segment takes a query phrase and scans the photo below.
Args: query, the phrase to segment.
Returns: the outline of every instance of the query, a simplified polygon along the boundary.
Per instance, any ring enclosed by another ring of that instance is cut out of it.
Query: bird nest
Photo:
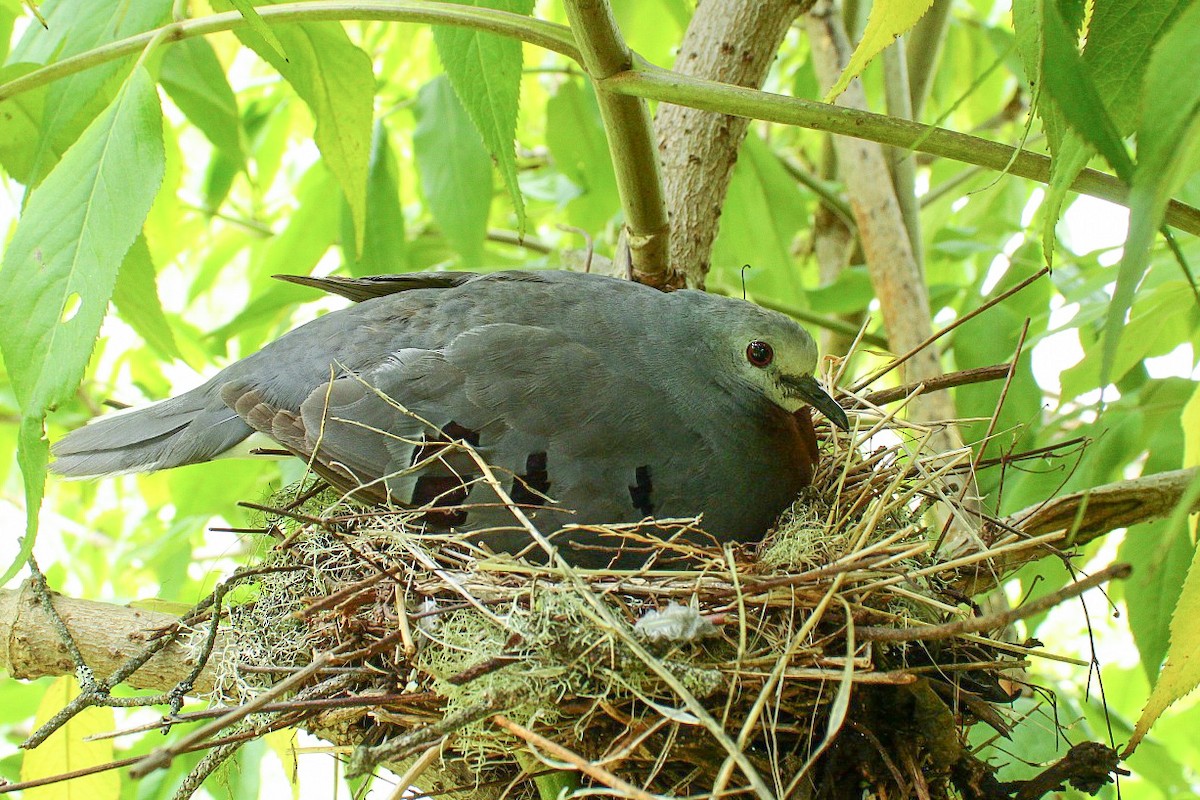
[[[530,526],[536,560],[487,553],[462,535],[423,533],[416,512],[362,508],[329,492],[283,492],[264,505],[265,526],[278,540],[260,562],[227,582],[243,595],[218,615],[236,646],[223,651],[215,700],[241,708],[241,738],[297,724],[350,749],[349,772],[361,774],[386,765],[424,793],[455,797],[528,797],[563,786],[593,786],[618,797],[858,797],[865,786],[886,797],[1005,797],[990,768],[966,745],[966,732],[980,722],[1005,735],[1009,726],[996,704],[1012,701],[1031,650],[1001,636],[1013,613],[984,617],[969,595],[996,585],[1001,571],[1044,554],[1044,542],[984,524],[970,496],[971,449],[932,453],[929,430],[875,411],[859,414],[859,431],[849,434],[818,425],[822,456],[811,486],[763,542],[751,545],[673,543],[671,569],[580,570],[548,554],[554,546]],[[643,544],[651,534],[644,524],[602,529],[614,543]],[[693,531],[703,520],[657,521],[656,526]]]

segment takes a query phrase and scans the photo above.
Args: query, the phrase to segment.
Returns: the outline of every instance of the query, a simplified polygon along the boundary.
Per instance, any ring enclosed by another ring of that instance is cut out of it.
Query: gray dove
[[[215,459],[258,431],[305,460],[332,485],[365,501],[428,509],[424,519],[433,529],[469,531],[495,551],[528,552],[531,538],[484,480],[474,456],[457,441],[469,443],[544,535],[571,523],[587,526],[702,515],[700,526],[709,538],[685,531],[687,542],[760,540],[811,478],[817,453],[809,405],[845,430],[847,415],[813,378],[818,355],[813,339],[791,319],[747,302],[689,290],[668,293],[618,278],[558,271],[512,271],[487,274],[417,273],[368,279],[289,278],[360,301],[300,326],[186,393],[143,408],[100,418],[55,443],[53,471],[75,477],[158,470]],[[637,566],[654,548],[640,550],[588,528],[567,528],[552,538],[568,562],[587,566]]]

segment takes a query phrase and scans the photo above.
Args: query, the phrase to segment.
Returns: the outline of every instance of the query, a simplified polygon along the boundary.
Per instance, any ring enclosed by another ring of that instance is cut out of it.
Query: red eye
[[[747,346],[746,353],[747,360],[754,366],[761,368],[768,366],[772,362],[774,355],[773,348],[765,342],[761,341],[753,341]]]

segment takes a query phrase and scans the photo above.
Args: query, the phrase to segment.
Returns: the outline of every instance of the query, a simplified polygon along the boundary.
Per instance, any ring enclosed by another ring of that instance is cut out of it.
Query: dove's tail
[[[100,418],[68,435],[54,444],[51,450],[57,459],[49,466],[52,471],[65,476],[82,477],[157,470],[210,460],[247,438],[254,431],[219,399],[219,385],[211,381],[186,393],[147,407]]]

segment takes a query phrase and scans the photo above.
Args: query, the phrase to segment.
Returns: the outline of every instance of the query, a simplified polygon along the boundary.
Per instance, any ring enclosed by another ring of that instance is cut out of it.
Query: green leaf
[[[0,3],[0,63],[6,61],[15,21],[22,15],[22,7],[13,0],[6,0]]]
[[[126,0],[48,0],[42,7],[49,27],[31,24],[11,55],[10,61],[48,64],[157,27],[168,19],[173,0],[141,0],[131,3]],[[38,140],[38,150],[30,173],[24,182],[31,187],[39,183],[57,162],[57,154],[65,151],[88,125],[107,105],[133,64],[133,57],[92,66],[58,79],[47,87],[45,109]]]
[[[933,4],[933,0],[876,0],[872,3],[867,23],[860,41],[842,73],[824,97],[823,102],[830,103],[845,90],[851,80],[860,75],[875,56],[914,26]]]
[[[746,277],[752,292],[758,292],[757,283],[775,273],[787,276],[793,288],[799,288],[791,250],[793,239],[807,220],[806,204],[795,182],[786,172],[768,146],[757,136],[747,136],[734,169],[712,256],[713,272],[727,274],[710,274],[710,281],[736,291],[741,281],[740,271],[743,264],[750,263],[753,268]]]
[[[155,269],[149,248],[144,237],[139,236],[127,253],[118,272],[112,299],[122,319],[126,322],[153,348],[163,357],[169,359],[182,357],[162,308],[157,290]]]
[[[578,187],[580,193],[567,204],[572,224],[588,231],[603,230],[619,211],[620,205],[614,170],[595,94],[590,84],[573,79],[562,82],[546,105],[546,142],[557,169]]]
[[[1051,162],[1050,182],[1042,208],[1042,245],[1048,264],[1052,264],[1057,242],[1057,226],[1063,206],[1076,178],[1094,154],[1096,150],[1072,129],[1067,129],[1063,132],[1054,157]]]
[[[1143,105],[1142,80],[1154,45],[1171,26],[1177,16],[1190,4],[1192,0],[1139,0],[1135,2],[1096,2],[1091,16],[1083,59],[1119,133],[1124,137],[1134,132]]]
[[[287,61],[255,31],[242,29],[237,32],[239,38],[280,73],[309,107],[316,122],[314,139],[330,170],[337,179],[351,210],[356,242],[362,242],[366,225],[367,183],[370,156],[375,78],[370,57],[351,42],[341,24],[336,22],[315,22],[278,26],[278,39],[288,56]]]
[[[1166,662],[1137,723],[1126,752],[1135,748],[1154,722],[1172,704],[1192,692],[1200,683],[1200,627],[1194,623],[1200,616],[1200,549],[1196,549],[1171,619],[1170,630],[1171,641],[1168,649]],[[1196,479],[1184,494],[1168,523],[1172,535],[1186,536],[1190,509],[1200,498],[1200,479]]]
[[[49,777],[105,764],[114,758],[112,739],[86,740],[89,736],[111,731],[116,724],[114,711],[110,708],[92,707],[83,710],[36,748],[25,753],[21,771],[21,780],[30,780]],[[29,800],[50,800],[54,798],[91,798],[95,800],[110,800],[119,796],[121,776],[113,770],[105,770],[71,780],[69,789],[55,784],[25,790],[24,795]],[[51,683],[44,694],[35,718],[35,725],[44,724],[79,694],[74,678],[63,676]]]
[[[23,468],[30,525],[25,544],[32,547],[45,472],[46,456],[41,422],[46,410],[69,398],[81,379],[114,286],[119,265],[138,234],[161,182],[164,168],[161,109],[153,80],[143,68],[138,68],[107,110],[88,127],[38,188],[33,191],[0,267],[0,316],[22,323],[0,327],[0,346],[23,417],[19,453]]]
[[[405,237],[404,218],[400,202],[400,176],[397,161],[383,120],[377,120],[375,124],[367,186],[367,215],[364,241],[355,247],[349,214],[343,214],[342,245],[350,273],[357,276],[408,271]]]
[[[1195,549],[1185,527],[1173,528],[1162,520],[1129,527],[1118,553],[1118,559],[1133,566],[1132,576],[1124,583],[1125,602],[1129,616],[1129,626],[1141,657],[1140,663],[1151,685],[1156,682],[1168,649],[1170,619],[1179,599],[1181,588],[1190,565],[1195,555]]]
[[[43,146],[39,138],[47,87],[41,86],[0,101],[0,163],[12,178],[22,183],[28,183],[38,158],[39,149]],[[0,69],[0,84],[17,78],[37,68],[35,64],[13,64]],[[52,157],[55,162],[61,155],[61,151],[53,151]]]
[[[285,61],[289,60],[284,50],[284,46],[271,27],[267,25],[249,0],[228,0],[232,5],[242,16],[246,20],[250,27],[273,51],[275,55]]]
[[[141,228],[162,179],[164,164],[161,110],[153,82],[145,69],[138,69],[107,110],[85,132],[38,189],[33,192],[0,268],[0,312],[8,319],[22,319],[24,324],[0,328],[0,343],[16,394],[24,412],[36,414],[69,397],[79,382],[109,300],[119,265]]]
[[[1041,73],[1045,88],[1062,112],[1066,122],[1107,160],[1122,180],[1129,182],[1133,172],[1133,164],[1124,143],[1097,90],[1077,48],[1075,38],[1066,26],[1057,4],[1051,0],[1047,0],[1042,6],[1043,44],[1043,64]]]
[[[1176,22],[1155,48],[1147,67],[1142,95],[1145,108],[1138,132],[1138,161],[1130,192],[1130,226],[1105,327],[1103,359],[1101,369],[1102,386],[1112,369],[1125,324],[1126,315],[1132,304],[1136,289],[1148,267],[1151,248],[1171,197],[1200,167],[1200,58],[1195,58],[1195,43],[1200,40],[1200,4],[1193,4]]]
[[[252,300],[229,322],[211,334],[213,341],[222,341],[236,334],[241,334],[243,350],[255,349],[282,332],[279,327],[286,327],[283,313],[298,303],[312,299],[311,289],[293,284],[276,281],[265,282],[274,274],[309,274],[338,238],[338,215],[329,211],[329,197],[336,194],[336,182],[324,163],[318,162],[311,167],[296,187],[298,206],[288,219],[287,228],[267,242],[251,263],[250,275],[268,288],[255,292]]]
[[[459,253],[464,267],[470,269],[481,267],[483,248],[492,193],[492,163],[475,129],[446,76],[439,76],[420,89],[414,109],[417,123],[413,136],[414,157],[420,178],[422,193],[435,219],[446,237]]]
[[[519,41],[464,27],[436,26],[434,36],[440,58],[453,87],[491,155],[498,165],[513,203],[519,228],[523,229],[525,222],[524,205],[517,179],[515,141],[522,63],[522,46]],[[464,5],[497,9],[525,15],[532,13],[533,0],[468,0]]]
[[[183,40],[167,48],[161,65],[159,79],[161,84],[175,103],[188,118],[226,157],[241,163],[244,157],[237,103],[224,71],[211,45],[202,36]]]

